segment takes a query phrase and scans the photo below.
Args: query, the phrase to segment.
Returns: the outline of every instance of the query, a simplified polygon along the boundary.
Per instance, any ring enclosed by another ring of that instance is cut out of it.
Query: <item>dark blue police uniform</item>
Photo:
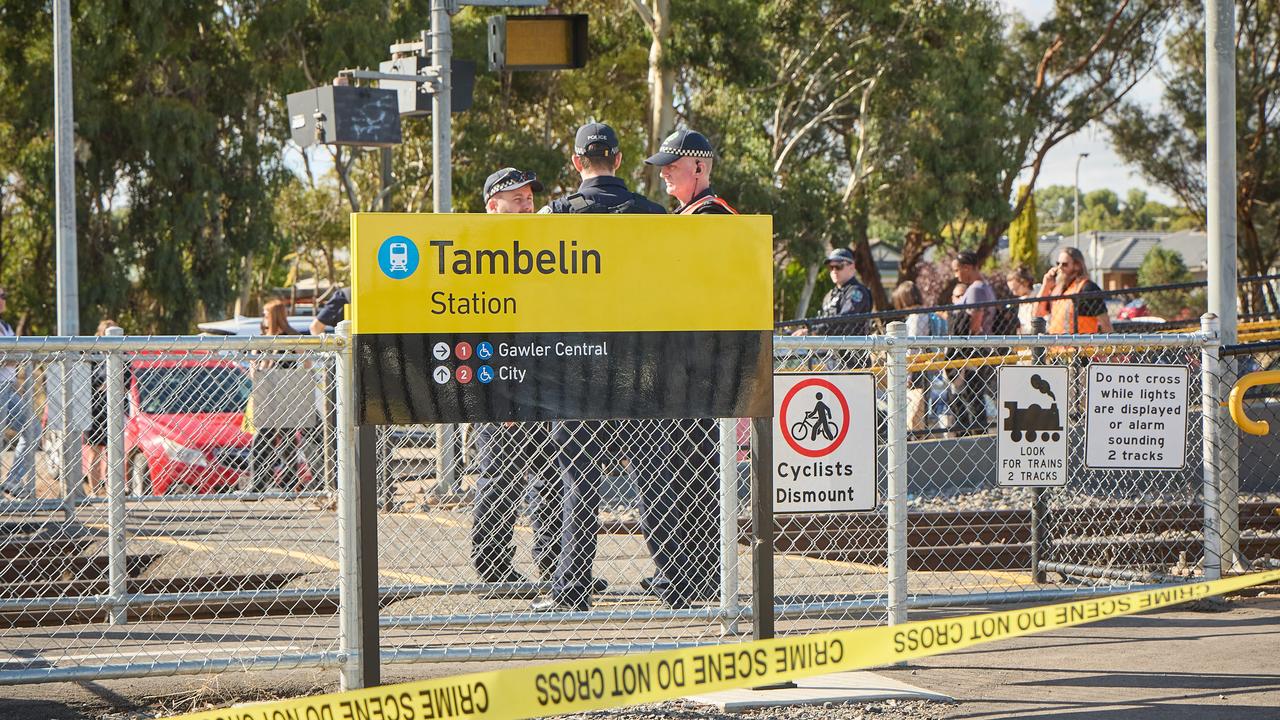
[[[832,288],[823,299],[821,317],[838,318],[842,316],[861,315],[872,312],[873,305],[870,291],[855,278],[851,277],[845,284]],[[817,324],[810,329],[814,335],[867,335],[870,323],[864,317],[840,322]],[[843,265],[854,263],[853,252],[846,248],[839,248],[828,254],[825,264],[829,266],[833,264]]]
[[[562,500],[560,552],[550,596],[560,608],[584,609],[590,606],[593,587],[592,570],[596,553],[599,524],[600,489],[603,466],[614,464],[627,455],[623,434],[617,424],[600,421],[563,421],[552,424]],[[583,180],[577,192],[552,202],[541,212],[572,213],[666,214],[663,207],[628,189],[624,181],[614,176],[596,176]],[[579,157],[615,157],[619,147],[615,131],[601,123],[589,123],[578,130],[574,150]]]
[[[683,608],[696,601],[718,600],[720,583],[719,513],[720,509],[719,466],[719,423],[714,419],[654,420],[644,448],[638,453],[642,462],[636,478],[641,500],[641,522],[656,571],[647,588],[670,607]],[[681,129],[664,140],[658,152],[645,162],[662,167],[685,157],[710,160],[715,156],[711,143],[700,133]],[[735,210],[708,186],[693,196],[675,212],[682,215],[736,214]]]
[[[560,498],[555,486],[546,481],[554,474],[548,423],[539,422],[475,425],[472,436],[476,449],[478,474],[471,539],[471,558],[480,580],[489,583],[523,583],[529,580],[515,569],[513,535],[522,493],[528,488],[528,503],[534,534],[532,553],[543,579],[551,578],[559,552],[560,518]],[[486,203],[497,193],[528,187],[536,193],[544,189],[534,173],[507,167],[496,171],[487,178],[483,191]],[[510,592],[498,592],[510,597]]]
[[[521,498],[527,488],[529,512],[534,535],[532,553],[543,580],[552,578],[559,555],[561,501],[555,481],[555,468],[548,424],[540,422],[514,424],[478,424],[475,430],[477,453],[477,492],[471,536],[473,564],[482,581],[488,583],[521,583],[529,580],[515,570],[513,535]]]

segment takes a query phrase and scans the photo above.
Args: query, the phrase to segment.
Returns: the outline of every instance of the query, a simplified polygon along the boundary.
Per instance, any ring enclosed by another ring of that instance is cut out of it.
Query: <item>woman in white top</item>
[[[933,373],[919,372],[911,374],[908,380],[908,409],[909,431],[924,431],[929,388]],[[924,313],[914,312],[906,316],[908,335],[915,337],[947,334],[946,323],[941,317],[931,312]],[[921,293],[912,281],[904,281],[897,286],[892,294],[892,302],[895,310],[910,310],[921,307],[923,303]]]
[[[1006,275],[1006,283],[1015,298],[1022,299],[1036,297],[1040,287],[1030,270],[1025,265],[1019,264],[1010,270]],[[1017,305],[1017,312],[1019,323],[1018,334],[1032,334],[1031,322],[1035,315],[1036,302],[1025,302]]]

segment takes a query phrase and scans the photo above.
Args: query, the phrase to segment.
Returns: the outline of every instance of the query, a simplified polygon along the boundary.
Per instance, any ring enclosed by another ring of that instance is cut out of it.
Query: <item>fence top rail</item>
[[[62,352],[156,352],[213,351],[329,351],[342,349],[347,341],[338,335],[328,334],[321,336],[298,335],[286,336],[240,336],[220,335],[196,336],[49,336],[0,337],[0,354],[48,354]]]
[[[952,336],[921,336],[898,338],[886,335],[856,336],[774,336],[774,354],[813,350],[886,350],[893,347],[901,347],[913,350],[964,348],[1093,348],[1097,347],[1120,348],[1190,348],[1212,346],[1218,341],[1213,335],[1198,332],[1174,334],[1124,334],[1036,335]]]

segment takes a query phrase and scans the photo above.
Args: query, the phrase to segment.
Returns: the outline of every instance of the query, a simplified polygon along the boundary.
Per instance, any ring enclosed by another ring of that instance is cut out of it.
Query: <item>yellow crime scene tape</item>
[[[234,707],[177,716],[177,720],[431,720],[446,718],[478,718],[516,720],[623,707],[710,692],[769,685],[822,674],[866,669],[943,654],[981,644],[1153,610],[1280,580],[1280,569],[1223,579],[995,613],[910,622],[904,624],[640,654],[565,661]]]

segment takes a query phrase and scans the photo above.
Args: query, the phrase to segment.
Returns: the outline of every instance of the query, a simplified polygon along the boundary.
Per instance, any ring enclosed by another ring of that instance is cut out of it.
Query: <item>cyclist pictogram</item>
[[[815,396],[815,403],[812,409],[805,413],[803,419],[795,423],[791,429],[792,437],[800,441],[811,438],[815,440],[820,437],[830,440],[835,440],[841,427],[832,420],[832,412],[830,408],[823,400],[823,393],[817,392]]]
[[[824,378],[812,377],[795,384],[782,400],[778,421],[785,441],[796,452],[809,458],[819,458],[828,455],[840,446],[849,431],[850,417],[848,401],[844,394],[835,384]]]

